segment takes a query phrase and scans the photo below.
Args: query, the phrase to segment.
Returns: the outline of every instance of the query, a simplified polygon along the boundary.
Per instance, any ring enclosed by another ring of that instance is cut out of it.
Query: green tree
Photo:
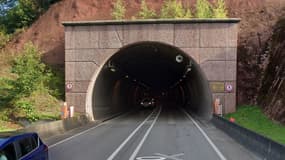
[[[197,0],[196,7],[196,17],[199,18],[212,18],[213,16],[213,12],[212,5],[206,0]]]
[[[216,6],[213,10],[213,17],[216,18],[227,18],[227,14],[228,14],[227,10],[225,6],[225,1],[223,0],[217,0],[217,2]]]
[[[20,28],[28,26],[38,17],[39,13],[38,6],[35,0],[19,0],[18,1],[17,5],[6,12],[5,16],[1,18],[1,21],[3,25],[4,23],[8,33],[12,33],[18,28]]]
[[[149,19],[156,18],[156,14],[154,10],[153,9],[149,9],[145,1],[146,0],[142,0],[141,2],[141,6],[140,11],[138,14],[139,18],[144,19]]]
[[[169,1],[165,1],[162,7],[161,11],[160,18],[191,18],[192,16],[191,10],[189,8],[187,9],[184,8],[181,1],[171,0],[167,0]]]
[[[16,99],[18,97],[22,97],[29,96],[32,92],[36,90],[40,87],[46,86],[49,82],[51,76],[51,72],[50,71],[45,64],[41,62],[41,55],[37,47],[34,47],[33,44],[29,43],[24,46],[24,50],[22,54],[13,61],[12,68],[11,72],[17,75],[17,76],[16,80],[12,80],[11,83],[13,87],[13,91],[16,96],[17,94]]]
[[[111,16],[112,14],[113,19],[114,19],[118,20],[123,19],[125,18],[125,14],[126,10],[122,0],[117,0],[114,5],[114,6]]]
[[[41,14],[48,9],[49,5],[58,1],[60,0],[0,0],[0,27],[5,27],[5,28],[8,34],[12,33],[17,29],[25,27],[31,25],[39,16]]]

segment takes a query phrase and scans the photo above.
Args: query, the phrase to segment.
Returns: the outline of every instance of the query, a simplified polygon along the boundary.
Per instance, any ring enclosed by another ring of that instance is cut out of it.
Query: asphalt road
[[[182,110],[175,108],[168,108],[158,107],[153,110],[143,110],[127,114],[92,127],[88,129],[73,135],[71,137],[60,140],[49,145],[49,155],[51,160],[127,160],[227,160],[233,160],[238,159],[249,160],[260,159],[242,147],[217,129],[210,125],[203,125],[203,123],[194,119],[188,114]]]

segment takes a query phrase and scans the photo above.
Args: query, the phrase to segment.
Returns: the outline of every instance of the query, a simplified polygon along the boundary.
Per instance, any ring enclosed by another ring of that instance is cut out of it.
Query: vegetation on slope
[[[235,118],[235,122],[240,125],[253,131],[260,134],[270,138],[280,143],[281,143],[285,144],[285,126],[277,122],[270,120],[262,111],[260,107],[254,106],[240,106],[237,111],[236,113],[228,114],[225,116],[228,118],[232,117]]]
[[[59,116],[59,100],[64,98],[64,90],[62,86],[64,86],[64,80],[63,76],[57,73],[43,63],[41,61],[41,54],[37,47],[36,47],[30,43],[27,43],[22,53],[15,57],[11,62],[10,77],[0,77],[0,121],[13,121],[17,122],[23,120],[32,122],[41,119],[57,119]]]
[[[20,32],[24,31],[24,28],[29,27],[41,14],[47,10],[50,5],[59,0],[0,0],[0,54],[1,58],[0,65],[1,69],[0,74],[0,130],[5,130],[16,129],[22,126],[19,123],[24,122],[29,123],[41,119],[57,119],[59,115],[59,104],[62,99],[64,99],[64,78],[63,73],[53,68],[47,66],[41,62],[41,54],[38,48],[34,46],[30,43],[25,45],[24,49],[18,53],[14,53],[4,48],[9,41]]]
[[[275,27],[273,35],[265,48],[264,52],[270,55],[269,58],[269,62],[265,70],[260,90],[259,91],[258,102],[264,109],[265,113],[275,120],[281,122],[285,124],[285,91],[284,93],[285,87],[285,31],[285,18],[283,18],[279,21],[278,21]]]
[[[183,1],[171,0],[165,0],[162,6],[160,14],[158,14],[152,9],[148,8],[147,4],[146,4],[145,0],[141,0],[141,6],[140,10],[138,14],[138,18],[142,19],[157,18],[227,18],[228,11],[226,9],[224,0],[218,0],[213,4],[211,3],[207,0],[197,0],[197,2],[195,6],[196,12],[193,17],[193,14],[191,10],[191,6],[184,6],[182,2]],[[123,19],[126,17],[125,12],[126,14],[126,9],[125,4],[121,1],[123,0],[116,0],[111,14],[113,19]],[[137,18],[135,17],[133,16],[133,18]]]

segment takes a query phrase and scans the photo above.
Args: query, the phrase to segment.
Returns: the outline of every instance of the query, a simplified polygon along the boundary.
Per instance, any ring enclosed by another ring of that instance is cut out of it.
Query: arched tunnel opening
[[[100,119],[119,113],[140,107],[140,103],[143,98],[150,97],[154,98],[162,107],[183,107],[187,111],[204,118],[210,118],[212,113],[212,103],[211,92],[209,88],[208,82],[199,65],[193,59],[180,49],[173,46],[157,42],[139,42],[122,48],[110,58],[102,68],[96,79],[93,91],[92,107],[93,113],[95,119]]]

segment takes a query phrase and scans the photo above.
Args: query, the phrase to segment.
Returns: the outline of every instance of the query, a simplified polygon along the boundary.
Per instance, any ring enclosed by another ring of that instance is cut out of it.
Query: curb
[[[239,143],[251,151],[259,155],[263,158],[269,160],[284,160],[285,154],[285,145],[280,144],[266,137],[240,126],[237,124],[231,122],[226,119],[216,115],[213,115],[212,122],[215,126],[227,134],[234,139]]]

